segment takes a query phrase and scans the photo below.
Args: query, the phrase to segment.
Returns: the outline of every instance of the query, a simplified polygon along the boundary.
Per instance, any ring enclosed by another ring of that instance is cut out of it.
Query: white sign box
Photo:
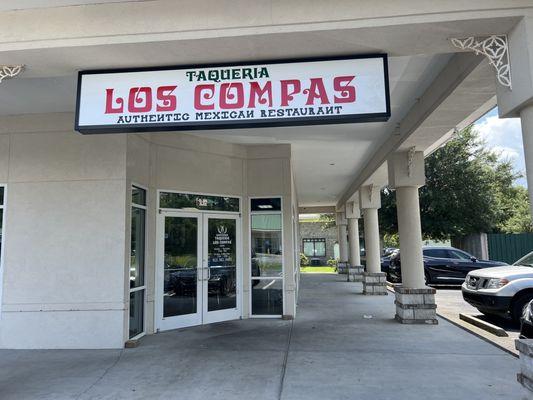
[[[345,58],[272,61],[261,63],[251,63],[154,68],[102,71],[83,71],[79,73],[76,115],[76,130],[82,133],[138,132],[149,131],[207,129],[272,126],[308,125],[378,121],[386,121],[390,116],[387,59],[386,54]]]

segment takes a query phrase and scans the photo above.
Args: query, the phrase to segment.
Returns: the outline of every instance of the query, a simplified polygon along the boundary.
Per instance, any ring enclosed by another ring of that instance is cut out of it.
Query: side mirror
[[[477,262],[477,258],[473,256],[470,258],[472,262]]]

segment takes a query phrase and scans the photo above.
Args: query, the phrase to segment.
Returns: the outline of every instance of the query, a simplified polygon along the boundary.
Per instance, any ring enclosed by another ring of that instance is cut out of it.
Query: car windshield
[[[528,254],[514,263],[514,264],[512,265],[533,267],[533,252],[532,252]]]

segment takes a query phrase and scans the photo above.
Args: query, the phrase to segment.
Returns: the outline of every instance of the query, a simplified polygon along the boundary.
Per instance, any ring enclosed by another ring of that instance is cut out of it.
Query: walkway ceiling
[[[398,126],[417,106],[421,98],[455,57],[448,38],[475,35],[506,33],[516,24],[518,18],[511,16],[499,18],[473,19],[450,22],[404,24],[391,26],[329,29],[321,27],[309,32],[302,26],[295,26],[292,32],[263,33],[221,32],[189,40],[186,34],[176,35],[171,34],[70,38],[66,26],[63,37],[59,28],[57,37],[41,38],[28,33],[27,40],[14,40],[18,33],[0,33],[0,59],[7,64],[26,64],[26,71],[18,78],[4,81],[0,86],[0,116],[34,113],[74,112],[76,72],[81,69],[110,68],[226,62],[301,57],[374,53],[388,53],[392,115],[388,122],[376,123],[207,131],[195,131],[190,134],[241,144],[288,143],[292,145],[295,179],[301,206],[330,206],[349,199],[354,192],[353,185],[374,179],[381,184],[387,183],[383,162],[363,175],[364,167],[380,152],[382,158],[386,158],[386,144],[390,141],[427,150],[450,131],[494,104],[492,72],[483,61],[476,70],[478,76],[456,94],[453,105],[437,104],[421,117],[420,124],[426,121],[425,129],[433,129],[429,134],[413,129],[400,140],[394,138],[398,133]],[[0,23],[4,10],[11,8],[30,8],[40,2],[29,1],[5,2],[0,8]],[[58,6],[83,2],[58,0],[54,2]],[[487,26],[496,27],[498,31],[487,32]],[[439,116],[428,120],[441,107]]]

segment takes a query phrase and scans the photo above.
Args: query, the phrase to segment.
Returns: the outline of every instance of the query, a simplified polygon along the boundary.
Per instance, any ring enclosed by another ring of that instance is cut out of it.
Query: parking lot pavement
[[[510,320],[495,316],[488,316],[481,313],[474,307],[463,300],[461,290],[459,286],[433,286],[437,291],[436,295],[437,313],[442,317],[447,319],[451,322],[464,328],[506,350],[517,356],[519,356],[514,343],[519,335],[519,324],[514,323]],[[459,318],[460,313],[470,314],[482,320],[497,326],[505,330],[509,336],[507,337],[499,337],[493,334],[464,321]]]

